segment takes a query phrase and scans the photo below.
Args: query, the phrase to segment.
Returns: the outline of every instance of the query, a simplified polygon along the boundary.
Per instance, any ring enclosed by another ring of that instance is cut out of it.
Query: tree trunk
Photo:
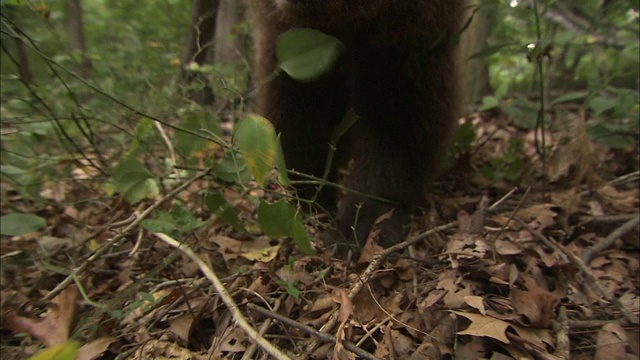
[[[87,54],[86,44],[84,30],[82,9],[80,0],[67,0],[66,5],[70,38],[70,46],[72,53],[76,56],[80,56],[76,70],[79,76],[85,79],[90,76],[91,68],[91,63]]]
[[[219,0],[193,0],[192,5],[191,26],[188,43],[182,58],[182,65],[180,75],[182,86],[193,85],[197,82],[200,82],[198,89],[190,92],[189,97],[200,104],[209,105],[213,103],[214,99],[211,87],[206,77],[199,73],[195,72],[189,70],[189,65],[194,62],[199,65],[205,64],[210,52],[212,52],[216,27],[216,21],[219,4]]]
[[[475,105],[483,96],[488,95],[491,91],[491,87],[489,81],[489,73],[488,66],[485,56],[480,56],[470,59],[474,55],[484,50],[487,45],[487,41],[489,37],[492,23],[494,17],[486,8],[482,8],[482,5],[477,5],[481,8],[476,12],[470,25],[461,36],[459,58],[463,72],[463,79],[462,84],[464,105],[469,106]],[[469,7],[465,19],[471,16],[476,7]]]
[[[215,50],[213,56],[213,62],[231,65],[237,64],[241,61],[246,49],[246,42],[243,36],[238,33],[237,26],[244,20],[244,7],[242,1],[234,0],[220,0],[217,18],[215,37]]]

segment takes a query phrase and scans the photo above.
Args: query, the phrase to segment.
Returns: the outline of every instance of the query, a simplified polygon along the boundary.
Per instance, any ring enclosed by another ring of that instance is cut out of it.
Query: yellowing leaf
[[[265,248],[260,249],[255,251],[243,253],[240,255],[247,259],[254,261],[254,260],[264,262],[270,262],[276,257],[281,246],[277,245],[278,246],[273,246]]]
[[[80,346],[78,342],[74,341],[68,341],[63,343],[47,349],[43,350],[39,352],[35,355],[30,358],[30,360],[75,360],[77,351]]]
[[[264,184],[265,179],[271,170],[275,165],[277,156],[277,145],[276,134],[272,124],[266,119],[260,116],[252,114],[244,118],[237,124],[234,136],[234,142],[239,148],[252,175],[260,185]]]

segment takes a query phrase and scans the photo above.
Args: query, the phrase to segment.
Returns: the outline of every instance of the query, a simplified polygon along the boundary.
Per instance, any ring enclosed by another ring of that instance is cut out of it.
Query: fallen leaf
[[[467,313],[456,311],[451,312],[455,314],[466,318],[472,322],[467,329],[457,332],[460,335],[465,335],[485,337],[489,337],[509,345],[510,342],[506,336],[506,331],[510,324],[504,321],[492,317],[471,313]]]
[[[170,321],[169,329],[173,333],[180,339],[186,343],[188,342],[194,322],[194,318],[193,314],[189,312],[175,318]]]
[[[41,351],[34,355],[30,360],[63,360],[76,359],[78,351],[79,343],[75,341],[68,341]]]
[[[526,317],[528,321],[527,325],[539,328],[545,328],[549,326],[555,317],[555,310],[560,301],[558,297],[536,285],[533,280],[528,280],[524,277],[528,291],[525,291],[513,288],[510,292],[510,296],[518,313]]]
[[[605,202],[609,204],[617,210],[626,213],[637,212],[638,196],[638,190],[623,191],[619,191],[611,185],[607,184],[596,189],[596,194]]]
[[[486,316],[486,312],[483,301],[483,298],[479,296],[465,296],[464,299],[467,304],[473,308],[477,309],[483,316]]]
[[[78,308],[76,301],[79,295],[78,288],[74,285],[70,285],[54,298],[51,305],[42,319],[35,319],[9,314],[5,317],[6,325],[12,330],[16,332],[24,332],[32,335],[40,340],[47,347],[51,347],[64,343],[68,340],[70,332],[75,324],[75,319]]]
[[[78,349],[77,356],[75,360],[93,360],[101,356],[108,348],[110,344],[114,342],[118,338],[114,337],[103,337],[90,342],[84,345]]]
[[[620,325],[613,323],[606,324],[598,331],[596,343],[596,352],[593,360],[625,360],[638,359],[634,355],[627,353],[626,349],[629,345],[629,340],[624,329]]]

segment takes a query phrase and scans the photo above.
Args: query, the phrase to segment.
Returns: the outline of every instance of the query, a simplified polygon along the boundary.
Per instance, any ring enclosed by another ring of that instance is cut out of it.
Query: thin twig
[[[570,343],[569,332],[570,330],[566,307],[562,305],[559,309],[557,318],[553,325],[554,332],[556,333],[556,348],[553,354],[562,359],[570,359]]]
[[[252,343],[246,351],[245,351],[241,360],[248,360],[255,359],[255,354],[258,348],[258,343]],[[272,321],[272,317],[268,317],[263,323],[260,328],[259,332],[261,336],[265,334],[268,329],[271,325]],[[275,301],[273,308],[271,312],[278,311],[282,303],[288,295],[285,293],[283,293],[282,296]]]
[[[254,304],[249,303],[246,308],[248,308],[270,318],[272,318],[289,326],[297,328],[312,335],[324,343],[336,343],[337,339],[333,336],[329,334],[320,332],[312,327],[303,324],[276,313],[270,311]],[[348,341],[343,341],[345,348],[362,358],[372,360],[379,360],[378,358],[360,348],[353,343]]]
[[[231,313],[234,320],[238,325],[250,338],[258,343],[265,351],[278,360],[291,358],[284,353],[263,337],[250,325],[231,296],[213,270],[203,261],[186,245],[177,241],[165,234],[161,233],[152,233],[157,237],[187,255],[191,260],[197,264],[200,270],[209,280]]]
[[[196,176],[182,184],[171,192],[154,203],[145,210],[132,222],[122,231],[111,239],[108,240],[102,247],[98,249],[79,267],[71,271],[71,274],[66,278],[44,297],[44,301],[49,301],[62,291],[65,288],[74,281],[74,277],[78,277],[92,265],[97,260],[111,248],[134,229],[147,217],[156,209],[165,202],[170,199],[171,199],[195,182],[206,176],[209,172],[208,171]]]
[[[593,245],[584,252],[582,256],[582,260],[588,265],[598,253],[612,246],[615,242],[615,241],[628,233],[634,229],[640,222],[640,214],[636,214],[633,218],[630,219],[622,225],[609,234],[604,240],[597,243]]]
[[[576,255],[568,251],[560,244],[547,238],[535,230],[520,218],[516,217],[513,219],[517,222],[539,240],[559,253],[563,255],[573,264],[578,268],[583,275],[586,285],[593,290],[600,296],[608,301],[616,307],[625,318],[633,324],[640,324],[640,321],[636,315],[627,310],[613,294],[608,294],[606,290],[601,286],[596,278],[592,273],[589,267]]]
[[[359,281],[356,281],[351,287],[348,293],[348,299],[353,300],[363,287],[369,280],[383,262],[389,255],[402,250],[438,232],[446,230],[455,226],[458,222],[452,222],[447,224],[439,226],[415,236],[405,241],[392,246],[375,255],[372,261],[359,277]],[[327,333],[332,331],[333,327],[338,323],[339,309],[335,309],[325,324],[320,330],[321,333]],[[316,349],[319,344],[318,339],[315,338],[310,341],[300,358],[306,358]]]
[[[166,132],[159,121],[153,121],[154,126],[155,126],[162,138],[164,143],[168,150],[170,159],[171,159],[171,164],[170,169],[174,172],[177,179],[180,179],[180,171],[174,167],[177,163],[177,159],[175,153],[174,148]]]

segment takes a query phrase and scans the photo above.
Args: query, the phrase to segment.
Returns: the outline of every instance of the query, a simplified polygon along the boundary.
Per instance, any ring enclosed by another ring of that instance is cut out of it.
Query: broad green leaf
[[[41,351],[36,354],[29,359],[32,360],[75,360],[76,358],[77,352],[80,345],[77,341],[67,341],[63,343]]]
[[[302,28],[289,30],[278,37],[276,44],[276,53],[281,68],[290,76],[294,79],[301,82],[312,82],[331,70],[342,53],[344,46],[338,39],[314,29]]]
[[[220,180],[231,183],[239,183],[243,184],[252,179],[251,174],[245,161],[243,156],[237,152],[232,156],[231,151],[227,151],[222,159],[216,160],[211,164],[206,164],[211,167],[213,175]]]
[[[27,234],[44,228],[47,224],[45,219],[35,215],[19,213],[10,213],[0,217],[0,234],[4,235],[15,236]]]
[[[265,235],[275,238],[283,237],[289,235],[289,221],[294,218],[295,218],[297,213],[295,208],[290,203],[283,199],[281,199],[273,204],[269,204],[263,201],[259,203],[258,212],[258,218],[260,226]]]
[[[587,130],[587,135],[594,140],[613,149],[623,149],[633,145],[635,142],[634,136],[629,135],[633,133],[628,129],[620,128],[619,126],[603,124],[599,124],[589,127]]]
[[[294,207],[284,199],[282,199],[273,204],[269,204],[265,202],[260,203],[258,209],[258,220],[262,230],[266,235],[274,238],[285,237],[291,237],[302,253],[310,255],[314,253],[310,243],[309,237],[302,223],[300,216]]]
[[[303,254],[309,255],[313,255],[315,252],[311,246],[311,241],[309,236],[299,215],[289,220],[288,227],[288,236],[291,237],[298,248]]]
[[[496,97],[492,96],[487,96],[483,98],[481,107],[480,107],[478,111],[483,112],[481,111],[486,111],[491,109],[498,108],[500,105],[499,101]]]
[[[560,96],[553,100],[550,104],[550,105],[554,105],[558,104],[572,101],[585,98],[589,93],[589,91],[578,91],[574,92],[570,92]]]
[[[219,135],[222,134],[220,126],[221,120],[209,111],[203,111],[201,112],[191,113],[185,116],[183,121],[179,124],[180,128],[192,131],[196,133],[201,133],[206,136],[207,135],[204,131]],[[177,151],[187,157],[193,153],[204,149],[210,143],[206,139],[187,132],[177,130],[173,138]]]
[[[609,98],[601,96],[597,96],[589,101],[589,106],[594,112],[594,117],[614,108],[618,105],[618,99]]]
[[[159,212],[155,219],[148,219],[142,222],[142,226],[153,232],[162,232],[177,237],[179,234],[188,232],[206,224],[206,222],[198,220],[188,210],[181,206],[176,204],[169,212]]]
[[[146,140],[150,138],[155,135],[153,129],[153,121],[147,118],[143,118],[137,123],[136,130],[129,149],[125,157],[132,158],[137,156],[143,153],[146,149],[144,146]]]
[[[277,154],[277,143],[275,131],[272,124],[266,119],[257,115],[248,115],[237,124],[234,136],[234,141],[243,156],[248,167],[252,175],[261,186],[264,183],[270,171],[275,165]]]
[[[243,233],[248,233],[246,229],[239,219],[238,215],[221,193],[214,193],[208,195],[206,199],[206,204],[210,211],[221,219],[225,222],[230,225],[236,230]]]
[[[156,219],[146,219],[141,222],[141,226],[147,230],[151,232],[170,234],[177,229],[176,225],[171,221],[162,220]]]
[[[171,217],[181,232],[187,232],[199,228],[207,223],[198,219],[189,211],[185,207],[175,204],[169,213],[168,213]]]
[[[145,198],[151,198],[159,193],[159,189],[157,183],[150,172],[148,172],[144,165],[135,159],[129,158],[124,160],[114,169],[113,176],[113,182],[117,190],[125,195],[126,201],[132,204],[136,203]]]

